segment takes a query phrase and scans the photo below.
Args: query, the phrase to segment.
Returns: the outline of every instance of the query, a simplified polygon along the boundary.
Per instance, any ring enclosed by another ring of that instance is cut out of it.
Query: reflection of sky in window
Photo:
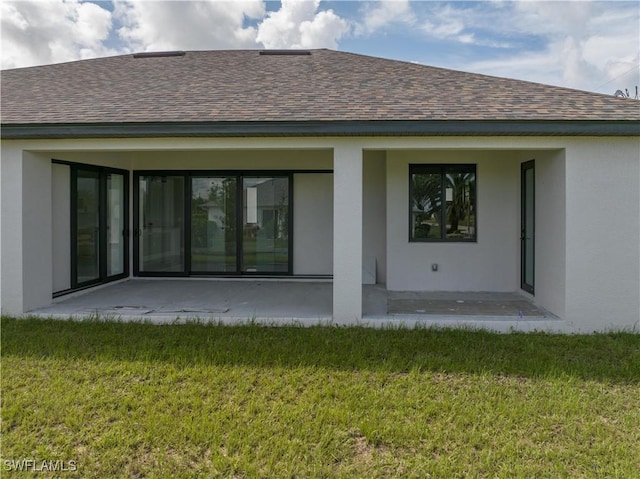
[[[214,179],[208,178],[192,178],[192,198],[208,199],[211,188],[213,186],[223,187],[224,183],[227,178],[218,178]]]
[[[274,179],[272,178],[244,178],[244,186],[247,187],[256,187],[267,182],[274,181]]]
[[[210,191],[212,186],[216,186],[220,188],[224,187],[226,181],[234,182],[236,177],[230,177],[228,178],[222,177],[220,178],[192,178],[192,198],[208,199]],[[275,185],[278,185],[277,180],[286,180],[286,178],[258,177],[245,177],[243,180],[243,188],[256,187],[271,182],[271,183],[276,182]]]

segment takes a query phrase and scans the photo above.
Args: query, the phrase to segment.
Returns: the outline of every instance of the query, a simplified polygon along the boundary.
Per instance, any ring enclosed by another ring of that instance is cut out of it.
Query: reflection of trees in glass
[[[288,191],[287,187],[283,185],[282,191],[279,196],[277,204],[277,239],[287,239],[288,235],[288,208],[289,202],[288,195]],[[286,180],[280,180],[283,181],[288,181]]]
[[[411,180],[411,203],[413,238],[420,239],[471,238],[475,237],[475,167],[467,165],[425,165],[412,167]]]
[[[442,197],[441,178],[440,174],[414,174],[412,177],[412,209],[415,223],[414,228],[414,236],[417,238],[425,238],[429,237],[431,227],[427,221],[435,219],[438,226],[441,226],[441,218],[440,209],[442,202]],[[422,213],[415,213],[418,211]]]
[[[471,172],[463,173],[449,173],[445,175],[445,188],[451,191],[451,195],[447,195],[447,205],[446,210],[447,218],[447,234],[460,234],[459,225],[460,221],[467,220],[467,233],[470,233],[470,223],[472,212],[472,205],[475,204],[475,174]]]
[[[196,197],[192,197],[191,208],[191,236],[192,246],[195,248],[206,248],[207,242],[207,210],[202,206],[206,203],[206,199],[196,195]]]
[[[225,243],[235,242],[235,202],[236,182],[234,178],[226,178],[222,180],[195,179],[191,202],[192,244],[193,248],[207,248],[211,239],[218,235],[213,234],[216,229],[224,230]],[[209,187],[205,194],[196,191],[196,183],[204,181],[209,182]],[[220,215],[218,221],[210,220],[210,210],[218,211]]]
[[[222,193],[224,200],[221,206],[224,206],[225,222],[224,221],[225,235],[225,250],[227,255],[235,255],[236,229],[236,193],[237,183],[234,178],[226,178],[223,180]]]

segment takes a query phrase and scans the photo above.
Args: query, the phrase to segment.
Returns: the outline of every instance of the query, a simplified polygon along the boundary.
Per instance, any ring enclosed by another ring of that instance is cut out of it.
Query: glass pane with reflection
[[[107,275],[111,276],[123,274],[125,270],[125,238],[124,234],[125,226],[125,196],[124,187],[125,189],[124,175],[111,173],[107,175]]]
[[[195,273],[202,272],[237,272],[236,206],[237,181],[236,177],[192,177],[191,182],[191,271]]]
[[[287,273],[289,269],[289,177],[243,177],[243,231],[242,238],[243,242],[242,271],[249,273]]]
[[[100,278],[99,258],[100,240],[100,177],[98,171],[78,170],[77,174],[76,223],[76,271],[78,284],[94,281]]]
[[[180,273],[185,271],[184,224],[184,176],[154,175],[139,177],[139,211],[140,225],[139,248],[139,271],[144,272],[157,272]]]
[[[446,219],[446,238],[467,239],[475,239],[476,235],[476,222],[474,206],[475,205],[476,183],[476,177],[475,172],[460,168],[451,169],[445,173]]]
[[[412,238],[417,240],[432,239],[441,239],[442,203],[442,179],[441,170],[437,168],[422,167],[419,172],[411,175],[411,204],[412,212],[411,216],[412,224]]]

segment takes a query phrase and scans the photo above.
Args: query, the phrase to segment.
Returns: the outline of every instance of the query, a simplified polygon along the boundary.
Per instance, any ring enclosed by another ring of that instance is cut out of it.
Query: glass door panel
[[[243,221],[242,244],[242,259],[241,264],[243,273],[289,273],[290,256],[289,245],[289,177],[243,177]]]
[[[108,173],[107,178],[107,222],[106,226],[107,230],[107,276],[113,276],[125,273],[125,237],[124,233],[126,228],[125,223],[125,179],[123,174]]]
[[[96,171],[78,169],[76,179],[76,229],[75,233],[76,283],[80,285],[100,279],[100,174]]]
[[[522,191],[521,204],[521,287],[526,291],[534,294],[534,275],[535,265],[534,261],[535,249],[535,177],[534,162],[530,161],[522,164],[521,177],[521,185]]]
[[[128,174],[124,171],[119,173],[103,167],[84,165],[70,165],[71,185],[71,206],[72,210],[71,221],[71,271],[70,288],[73,289],[126,276],[128,272],[128,247],[125,234],[128,222],[127,201]]]
[[[237,254],[236,201],[237,177],[191,177],[191,271],[196,273],[217,272],[237,272]]]
[[[139,180],[139,231],[138,248],[139,272],[178,273],[185,273],[185,255],[184,206],[185,182],[183,176],[158,175],[140,175]]]

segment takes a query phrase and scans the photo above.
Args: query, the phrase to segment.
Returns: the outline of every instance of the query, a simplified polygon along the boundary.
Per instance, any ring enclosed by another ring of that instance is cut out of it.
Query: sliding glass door
[[[100,280],[100,251],[101,247],[100,234],[100,173],[95,170],[79,170],[76,175],[75,190],[76,205],[75,212],[76,217],[75,238],[75,285],[82,285]]]
[[[289,177],[252,177],[242,178],[243,186],[243,224],[242,247],[242,273],[287,273],[289,269],[289,258],[290,254],[289,241]]]
[[[137,237],[135,253],[136,274],[157,276],[162,275],[269,274],[291,274],[290,218],[291,204],[290,191],[292,178],[291,174],[244,174],[240,172],[193,172],[185,173],[163,172],[142,172],[136,175],[136,231]]]
[[[107,244],[106,255],[107,277],[115,276],[124,274],[126,269],[125,265],[128,261],[126,240],[127,240],[125,232],[128,226],[126,222],[127,216],[127,206],[125,201],[126,195],[126,182],[123,174],[107,173],[107,196],[106,205],[107,211],[106,226],[107,236],[106,240]]]
[[[191,224],[190,233],[191,271],[197,273],[232,273],[237,271],[237,235],[236,220],[237,198],[237,180],[234,176],[209,177],[191,177]]]
[[[71,181],[71,289],[82,287],[123,277],[128,274],[127,266],[128,254],[126,233],[127,229],[128,174],[100,167],[70,164]]]
[[[535,265],[535,162],[532,160],[521,164],[521,288],[529,293],[534,294]]]
[[[184,199],[185,189],[185,177],[176,175],[141,175],[137,181],[138,193],[138,204],[137,213],[138,225],[137,232],[138,238],[137,259],[138,273],[185,273],[185,203]]]

